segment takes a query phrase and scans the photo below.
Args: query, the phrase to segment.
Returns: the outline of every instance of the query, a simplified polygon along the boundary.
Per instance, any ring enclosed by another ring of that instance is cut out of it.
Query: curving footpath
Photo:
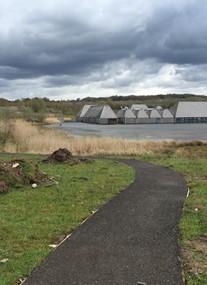
[[[84,223],[73,232],[71,236],[46,258],[45,262],[35,269],[23,285],[87,285],[135,285],[139,284],[154,285],[183,285],[181,269],[179,258],[179,248],[178,243],[179,233],[178,226],[187,192],[187,188],[183,177],[178,173],[172,170],[147,163],[134,160],[118,160],[124,162],[134,168],[136,173],[135,181],[125,190],[102,207]]]

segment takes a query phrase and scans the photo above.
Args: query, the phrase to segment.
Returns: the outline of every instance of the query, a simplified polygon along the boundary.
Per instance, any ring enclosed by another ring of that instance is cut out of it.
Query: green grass
[[[182,260],[183,264],[184,276],[188,285],[203,285],[207,284],[207,246],[203,248],[202,243],[202,237],[207,235],[207,159],[202,154],[201,147],[199,152],[196,150],[200,155],[194,156],[192,147],[192,155],[189,157],[176,157],[173,150],[165,155],[156,154],[139,156],[139,159],[163,166],[171,168],[178,171],[183,175],[187,182],[190,190],[190,194],[186,201],[183,213],[183,216],[180,222],[180,229],[181,235],[180,240],[181,248],[187,250],[192,260],[188,260],[185,255]]]
[[[110,161],[98,161],[92,164],[68,166],[64,165],[40,165],[41,170],[46,172],[60,183],[49,187],[39,187],[36,189],[27,188],[16,191],[12,191],[6,195],[0,196],[0,217],[1,221],[0,230],[0,260],[4,258],[10,258],[6,264],[0,264],[0,285],[11,284],[19,278],[27,275],[44,257],[51,250],[48,245],[62,236],[71,231],[84,219],[88,216],[98,207],[117,193],[133,180],[134,175],[133,170],[124,165]],[[176,148],[169,149],[165,152],[161,154],[151,154],[139,156],[138,159],[144,160],[149,162],[174,169],[182,173],[187,182],[190,189],[190,195],[186,201],[185,206],[180,224],[180,230],[181,234],[180,241],[181,248],[188,251],[190,258],[182,256],[183,270],[187,285],[203,285],[207,284],[207,265],[205,268],[207,252],[204,247],[199,247],[202,243],[202,237],[207,235],[207,171],[206,146],[192,146],[184,149],[183,154],[187,153],[187,157],[179,157],[176,153]],[[0,159],[9,159],[20,158],[15,155],[1,154]],[[42,159],[42,156],[20,155],[24,158]],[[189,267],[192,261],[197,263],[193,269]]]
[[[66,164],[40,164],[39,169],[45,172],[58,183],[51,186],[39,186],[34,189],[29,187],[10,191],[8,194],[0,195],[0,260],[8,257],[8,261],[4,264],[0,262],[0,285],[5,285],[16,284],[17,280],[28,275],[31,271],[52,249],[48,245],[60,239],[66,234],[70,232],[75,228],[86,218],[113,196],[122,190],[134,180],[134,171],[129,167],[119,162],[98,160],[92,163],[82,164],[70,166]],[[13,159],[14,155],[1,155],[1,159]],[[20,157],[38,159],[42,156],[27,156]],[[120,172],[122,178],[120,180]]]

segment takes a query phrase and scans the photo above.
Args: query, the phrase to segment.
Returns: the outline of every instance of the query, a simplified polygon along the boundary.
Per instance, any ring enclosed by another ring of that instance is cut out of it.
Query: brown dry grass
[[[42,128],[36,125],[33,125],[24,121],[16,121],[12,123],[11,133],[12,139],[7,142],[3,151],[10,152],[39,153],[45,154],[52,152],[60,147],[69,149],[73,154],[83,155],[102,154],[131,154],[150,153],[155,150],[157,151],[161,151],[166,148],[168,144],[165,142],[161,143],[155,142],[124,140],[117,140],[110,138],[99,138],[90,136],[82,137],[74,137],[61,132],[55,129],[50,129]]]
[[[0,121],[0,133],[6,133],[7,132],[9,127],[8,123],[5,122],[7,121]]]
[[[129,154],[127,155],[136,154],[134,155],[156,153],[167,154],[173,151],[178,156],[187,156],[192,154],[191,146],[199,145],[204,143],[196,142],[185,143],[183,142],[170,142],[144,141],[128,140],[114,139],[106,137],[92,137],[94,136],[76,137],[72,136],[55,129],[43,128],[24,121],[14,121],[10,126],[10,130],[12,139],[8,140],[3,150],[7,152],[35,153],[48,154],[59,148],[68,148],[73,154],[78,155],[108,154]]]

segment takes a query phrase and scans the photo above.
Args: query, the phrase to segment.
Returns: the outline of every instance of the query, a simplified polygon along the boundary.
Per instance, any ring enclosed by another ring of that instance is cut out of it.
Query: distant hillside
[[[98,98],[91,97],[87,97],[83,99],[71,100],[58,100],[56,101],[45,98],[39,99],[41,98],[26,98],[19,100],[11,101],[1,98],[0,99],[0,107],[6,107],[15,106],[22,110],[22,109],[27,108],[31,108],[39,105],[48,112],[60,114],[65,115],[76,115],[83,105],[87,104],[94,105],[101,105],[106,104],[110,105],[113,110],[119,110],[122,105],[122,107],[126,106],[128,107],[133,104],[145,104],[149,107],[155,107],[160,105],[164,108],[167,108],[180,101],[207,101],[207,96],[190,94],[169,94],[165,95],[159,94],[161,95],[150,95],[146,96],[140,95],[129,95],[125,96],[121,95],[116,95],[108,97],[96,97]]]
[[[169,94],[167,95],[150,95],[146,96],[142,95],[138,96],[134,95],[123,96],[121,95],[117,95],[109,97],[102,97],[96,98],[88,97],[81,100],[85,104],[109,104],[112,108],[113,109],[120,109],[121,106],[130,106],[130,105],[135,103],[140,104],[145,104],[149,107],[155,107],[159,105],[160,105],[165,108],[168,108],[174,104],[180,101],[207,101],[207,96],[202,95],[186,94]]]

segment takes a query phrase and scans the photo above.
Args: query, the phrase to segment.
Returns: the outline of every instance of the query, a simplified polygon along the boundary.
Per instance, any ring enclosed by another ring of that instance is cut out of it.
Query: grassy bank
[[[207,284],[207,201],[207,143],[195,142],[162,142],[115,140],[110,138],[100,138],[92,137],[76,138],[62,133],[56,130],[47,129],[43,129],[35,125],[30,124],[23,121],[15,121],[0,125],[0,134],[5,132],[5,137],[3,134],[1,147],[4,151],[16,153],[50,153],[59,148],[65,147],[70,150],[73,154],[90,155],[97,154],[130,156],[164,166],[172,168],[182,173],[186,180],[190,190],[190,194],[185,205],[183,217],[180,224],[181,233],[180,242],[182,249],[182,261],[184,274],[188,285],[203,285]],[[87,181],[76,180],[71,182],[71,176],[69,175],[69,181],[62,180],[61,185],[68,185],[72,186],[77,184],[79,188],[83,184],[89,185]],[[48,190],[49,195],[61,203],[61,193],[65,191],[59,191],[57,187],[52,186],[52,191]],[[99,188],[99,174],[95,172],[92,180],[89,181],[93,182],[89,188]],[[4,273],[14,271],[14,265],[5,265]],[[54,173],[52,169],[44,169],[54,177],[57,171],[54,167]],[[119,173],[120,169],[111,165],[111,172]],[[72,171],[72,177],[88,177],[82,173],[76,175]],[[24,190],[22,193],[28,192],[29,196],[37,192],[33,190],[28,191]],[[25,272],[27,272],[35,265],[28,262],[28,267]],[[18,205],[24,205],[25,201],[31,200],[31,196]],[[112,181],[117,178],[119,174],[114,174]],[[42,257],[42,247],[40,246],[38,249]],[[8,228],[4,235],[10,235]],[[17,276],[25,276],[24,271]],[[1,283],[3,279],[0,278],[0,284],[11,284],[9,283]],[[47,245],[44,254],[49,251]],[[123,177],[123,181],[119,181],[121,184],[127,178]],[[40,192],[44,194],[45,190],[43,188]],[[19,270],[24,265],[20,264]],[[80,196],[80,202],[84,197]],[[88,213],[94,209],[88,209]],[[18,233],[21,237],[21,229]],[[74,216],[78,214],[74,211]],[[2,237],[0,237],[0,242],[2,241]],[[11,250],[7,252],[12,254]],[[0,266],[0,270],[4,267]],[[26,209],[24,214],[26,216]],[[25,235],[23,230],[23,236]],[[9,276],[4,278],[10,278]]]
[[[70,166],[66,164],[40,164],[39,168],[55,179],[56,184],[49,186],[39,186],[34,189],[28,187],[15,190],[0,196],[0,218],[1,222],[0,229],[0,260],[8,259],[7,263],[0,263],[0,285],[6,285],[17,284],[16,281],[27,276],[32,269],[51,251],[49,244],[57,244],[86,218],[92,214],[99,207],[124,188],[133,181],[134,173],[132,169],[125,165],[110,161],[97,161],[90,163]],[[0,159],[11,159],[12,155],[3,155]],[[32,155],[29,158],[35,159]],[[121,172],[123,179],[120,179]]]
[[[182,252],[182,256],[183,272],[187,285],[203,285],[207,284],[207,158],[207,148],[204,146],[195,146],[190,146],[171,149],[167,154],[163,155],[156,154],[146,155],[142,155],[137,158],[156,164],[174,169],[182,173],[188,184],[190,192],[185,205],[182,219],[180,223],[180,230],[181,234],[180,241]],[[182,153],[182,157],[177,157],[177,152],[180,156]]]

